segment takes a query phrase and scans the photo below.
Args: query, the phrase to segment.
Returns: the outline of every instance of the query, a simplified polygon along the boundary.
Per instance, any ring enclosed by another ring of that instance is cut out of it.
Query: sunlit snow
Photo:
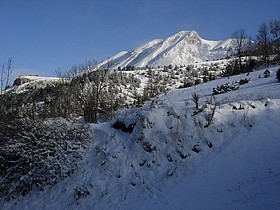
[[[175,209],[279,209],[280,203],[280,143],[279,139],[280,133],[280,82],[274,77],[279,66],[269,68],[272,76],[268,78],[263,77],[264,69],[250,73],[220,79],[188,88],[171,91],[165,95],[160,95],[148,102],[140,108],[122,110],[112,122],[91,125],[91,144],[78,170],[70,177],[50,189],[40,192],[34,191],[27,196],[10,201],[0,203],[0,209]],[[239,90],[212,96],[212,91],[217,85],[233,83],[238,85]],[[197,93],[199,97],[199,105],[201,112],[194,114],[195,105],[191,99],[193,93]],[[245,78],[251,79],[249,83],[239,86],[236,82]],[[127,129],[112,128],[118,122]],[[214,109],[214,114],[209,124],[209,117]]]

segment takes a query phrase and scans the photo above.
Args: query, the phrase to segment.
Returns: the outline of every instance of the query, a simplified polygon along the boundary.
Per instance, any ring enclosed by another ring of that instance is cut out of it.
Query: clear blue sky
[[[53,75],[56,68],[67,69],[88,59],[103,60],[122,50],[130,50],[150,40],[158,38],[165,38],[181,30],[196,30],[204,39],[217,40],[229,38],[233,32],[241,28],[245,28],[247,34],[255,38],[259,25],[264,21],[280,17],[280,0],[0,0],[0,65],[13,55],[14,75],[27,74]]]

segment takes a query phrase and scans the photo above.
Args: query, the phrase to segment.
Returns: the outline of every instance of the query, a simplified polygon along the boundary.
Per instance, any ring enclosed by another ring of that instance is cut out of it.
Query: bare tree
[[[99,117],[101,113],[107,115],[108,110],[111,111],[115,101],[112,97],[112,93],[109,97],[108,91],[112,87],[112,82],[109,77],[110,74],[108,70],[101,70],[96,68],[96,60],[88,60],[84,62],[84,63],[74,67],[64,73],[58,69],[56,73],[59,77],[61,82],[57,84],[57,88],[59,93],[57,99],[53,100],[54,106],[54,114],[61,116],[65,118],[71,117],[74,113],[83,115],[85,122],[90,123],[97,123]]]
[[[258,32],[257,38],[258,48],[260,52],[262,59],[262,60],[266,66],[269,66],[270,62],[271,43],[271,41],[269,34],[270,36],[269,32],[269,28],[268,26],[264,21],[260,26]]]
[[[276,19],[271,19],[269,23],[270,28],[270,32],[273,37],[273,38],[278,39],[280,38],[280,18]]]
[[[1,81],[1,88],[0,86],[1,91],[0,89],[1,92],[1,96],[3,94],[4,86],[5,76],[4,78],[5,70],[5,64],[2,64],[1,69],[1,78],[0,83]]]
[[[276,19],[271,19],[269,23],[270,29],[270,33],[272,36],[273,40],[273,44],[275,47],[276,52],[279,56],[280,54],[280,18]]]
[[[105,88],[109,86],[108,78],[108,74],[109,74],[107,70],[100,70],[98,69],[84,75],[85,78],[81,78],[83,81],[81,86],[80,87],[80,99],[82,108],[84,113],[84,117],[85,121],[91,123],[97,123],[98,113],[102,112],[102,108],[100,106],[102,100],[103,94],[102,94],[105,89]]]
[[[69,71],[63,71],[59,68],[58,67],[55,71],[56,76],[60,79],[59,80],[56,85],[56,98],[50,100],[51,108],[51,116],[60,116],[64,118],[69,118],[74,109],[74,105],[72,104],[76,102],[74,99],[73,95],[75,94],[75,90],[71,87],[71,80],[73,77],[72,73],[69,69]]]
[[[90,59],[92,60],[87,60],[82,64],[79,65],[80,72],[89,72],[95,69],[96,69],[97,63],[98,62],[94,59]]]
[[[241,29],[237,31],[235,31],[232,35],[232,39],[231,41],[232,45],[232,49],[234,53],[238,57],[239,65],[239,71],[235,73],[239,74],[241,70],[242,72],[242,57],[248,46],[248,38],[245,32],[245,29]]]
[[[199,108],[199,95],[197,93],[193,93],[192,96],[192,100],[195,104],[196,106],[196,110],[200,109]]]
[[[10,82],[12,71],[11,65],[12,63],[12,58],[9,58],[6,65],[4,62],[1,67],[0,90],[0,119],[4,121],[6,117],[6,103],[7,99],[6,94],[4,91],[6,89],[10,86]]]
[[[12,73],[12,69],[11,66],[13,57],[12,59],[12,57],[8,59],[7,64],[3,63],[1,67],[1,75],[0,82],[1,88],[0,86],[1,90],[1,94],[2,94],[4,89],[8,88],[10,86],[10,82]]]

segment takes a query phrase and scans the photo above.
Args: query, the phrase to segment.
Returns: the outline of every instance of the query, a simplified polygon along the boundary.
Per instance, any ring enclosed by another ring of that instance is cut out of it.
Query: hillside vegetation
[[[164,95],[160,95],[147,102],[141,107],[130,109],[124,109],[118,113],[113,121],[100,124],[92,124],[86,130],[90,133],[88,143],[83,143],[87,149],[76,154],[81,157],[77,168],[74,160],[70,165],[65,165],[66,169],[74,169],[71,176],[64,178],[51,188],[34,188],[26,195],[10,201],[0,201],[3,209],[21,209],[22,205],[29,209],[63,209],[76,208],[87,209],[91,208],[104,209],[174,209],[188,207],[192,209],[203,209],[207,203],[213,207],[254,209],[259,206],[275,209],[279,206],[279,186],[277,179],[280,173],[278,152],[280,145],[277,139],[280,134],[278,129],[279,119],[280,97],[278,89],[280,84],[276,78],[277,66],[270,69],[270,77],[264,77],[265,69],[254,72],[216,80],[188,88],[173,90]],[[213,88],[228,83],[240,87],[235,90],[213,95]],[[249,82],[241,85],[238,83],[246,77]],[[198,198],[201,202],[194,202],[192,198]],[[77,143],[69,142],[70,148]]]

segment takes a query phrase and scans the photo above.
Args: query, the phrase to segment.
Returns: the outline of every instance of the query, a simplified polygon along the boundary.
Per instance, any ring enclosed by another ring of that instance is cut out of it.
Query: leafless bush
[[[196,110],[200,109],[199,108],[199,102],[198,104],[199,100],[199,95],[197,93],[193,93],[192,96],[192,100],[195,104],[196,106]]]
[[[59,181],[71,175],[77,166],[78,162],[82,157],[82,153],[85,151],[88,139],[88,133],[86,127],[79,125],[74,125],[59,118],[43,122],[25,121],[16,121],[0,125],[0,197],[7,200],[12,199],[21,195],[23,196],[27,194],[33,189],[43,190],[46,186],[50,187],[54,185]]]
[[[218,104],[216,101],[215,97],[213,95],[210,100],[206,101],[206,107],[207,105],[209,109],[208,110],[208,114],[206,118],[207,122],[207,124],[203,127],[208,127],[213,121],[214,116],[215,114],[216,108]]]

